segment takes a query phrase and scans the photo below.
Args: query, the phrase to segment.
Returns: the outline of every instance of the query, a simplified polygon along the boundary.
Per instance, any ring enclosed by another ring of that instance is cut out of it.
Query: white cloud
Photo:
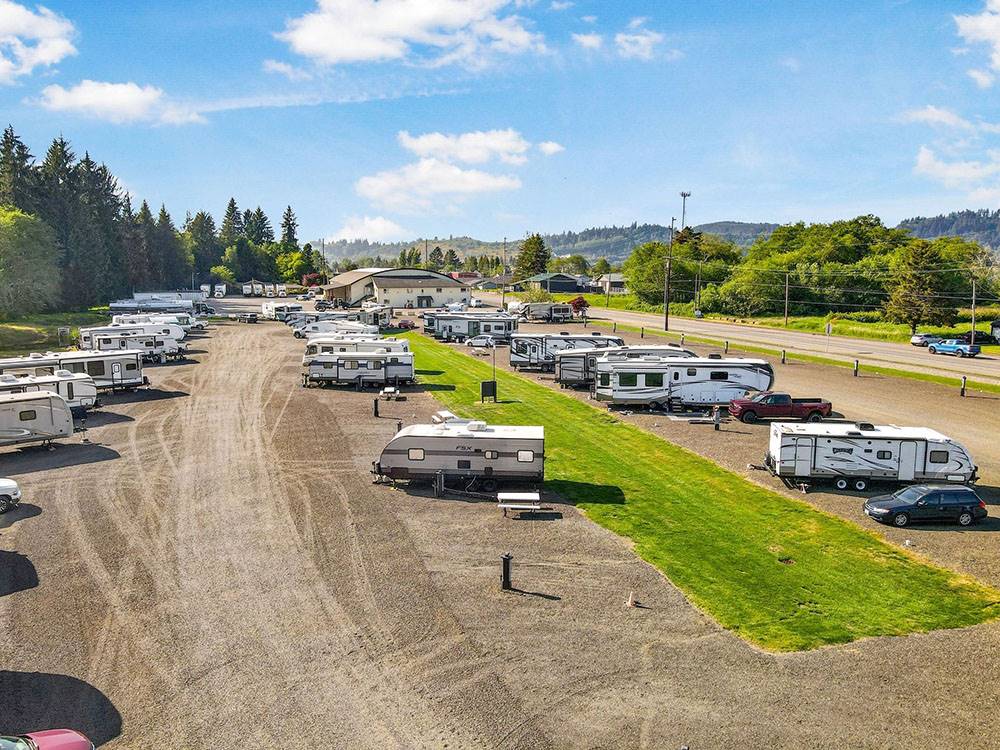
[[[991,87],[995,80],[993,75],[987,71],[979,69],[971,69],[966,72],[975,82],[979,88],[984,89]]]
[[[600,49],[603,45],[603,38],[601,34],[595,33],[591,33],[579,34],[575,33],[571,35],[575,43],[584,48],[593,50]]]
[[[526,154],[531,145],[518,131],[509,128],[503,130],[477,131],[459,134],[444,134],[437,131],[413,137],[406,131],[400,132],[397,137],[401,146],[421,157],[429,157],[446,161],[457,161],[473,164],[486,163],[495,157],[508,164],[523,164],[527,159]]]
[[[566,10],[573,7],[574,3],[568,0],[552,0],[550,5],[550,9],[554,11],[561,11]]]
[[[558,143],[553,141],[545,141],[539,143],[537,146],[540,151],[547,156],[551,156],[556,154],[565,150],[565,147]]]
[[[465,169],[436,158],[425,158],[394,170],[387,170],[358,180],[355,187],[358,194],[374,203],[393,210],[410,211],[431,208],[442,199],[453,202],[478,194],[518,189],[522,185],[518,177],[507,175],[496,175],[478,170]]]
[[[653,59],[657,46],[663,42],[665,38],[663,34],[642,27],[647,19],[641,17],[632,19],[629,23],[627,31],[616,34],[615,41],[619,55],[624,58],[630,58],[646,60]],[[670,59],[678,59],[682,54],[677,50],[671,50],[668,54]]]
[[[799,59],[792,56],[782,58],[778,64],[794,73],[800,72],[801,68],[801,63]]]
[[[0,85],[10,85],[18,78],[32,73],[37,67],[51,66],[78,52],[71,41],[75,33],[74,25],[65,18],[39,5],[35,11],[10,0],[0,0]]]
[[[365,239],[372,241],[383,242],[399,240],[412,235],[410,232],[391,220],[381,216],[371,217],[366,215],[362,217],[355,216],[349,217],[341,228],[328,238],[331,241]]]
[[[960,15],[954,16],[958,33],[967,44],[983,43],[988,45],[992,48],[991,57],[991,65],[996,70],[1000,70],[1000,0],[988,0],[982,12],[974,15]]]
[[[580,20],[585,23],[592,24],[597,21],[597,16],[593,15],[582,16]]]
[[[86,116],[119,124],[138,122],[147,122],[179,125],[205,121],[199,113],[167,100],[162,90],[151,85],[141,86],[135,83],[115,83],[85,80],[68,89],[59,85],[51,85],[44,88],[39,103],[43,108],[52,111],[77,113]]]
[[[984,189],[978,183],[1000,172],[1000,152],[994,151],[988,152],[989,161],[955,161],[947,162],[939,159],[930,148],[923,146],[919,149],[914,170],[916,174],[926,176],[935,180],[950,188],[961,188]]]
[[[282,75],[294,82],[310,80],[312,76],[309,72],[285,62],[271,59],[267,59],[263,62],[262,67],[265,72],[274,73]]]
[[[462,64],[477,67],[485,65],[490,53],[515,54],[546,51],[543,36],[528,29],[525,20],[515,15],[498,15],[511,4],[509,0],[317,0],[316,10],[288,21],[285,30],[275,35],[287,43],[294,52],[324,65],[365,62],[410,61],[433,65]]]
[[[920,109],[909,110],[902,115],[903,122],[921,123],[965,130],[972,130],[975,126],[970,122],[950,110],[932,105],[928,105]]]

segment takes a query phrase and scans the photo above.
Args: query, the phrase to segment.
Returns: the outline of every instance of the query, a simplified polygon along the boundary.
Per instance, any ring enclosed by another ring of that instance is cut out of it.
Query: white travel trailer
[[[770,389],[774,380],[773,367],[764,360],[745,359],[645,357],[636,359],[601,358],[596,361],[595,398],[609,403],[666,407],[726,404],[737,398],[744,398],[750,392]]]
[[[346,333],[379,334],[379,327],[355,322],[340,320],[328,320],[309,323],[294,330],[294,337],[299,338],[310,338],[320,335],[332,335],[336,333]]]
[[[145,322],[136,324],[113,323],[109,326],[104,326],[81,328],[79,340],[81,349],[93,349],[93,337],[106,334],[127,336],[151,335],[174,339],[178,341],[182,340],[186,337],[186,333],[182,327],[174,323]]]
[[[810,479],[830,480],[839,490],[851,487],[859,491],[867,489],[871,480],[878,480],[901,484],[930,482],[967,483],[977,481],[977,468],[970,454],[961,444],[934,430],[920,427],[880,426],[867,423],[778,423],[771,424],[769,443],[764,463],[774,475],[796,482]]]
[[[128,314],[151,313],[184,313],[193,314],[196,308],[195,302],[189,299],[129,299],[110,302],[109,307],[112,314],[119,313]]]
[[[185,356],[186,345],[175,339],[157,335],[143,333],[135,334],[101,333],[93,337],[91,344],[91,349],[99,351],[136,351],[141,352],[141,356],[147,360],[157,360],[176,359]]]
[[[84,373],[90,376],[99,390],[112,390],[133,389],[148,385],[148,380],[143,374],[141,353],[136,351],[117,352],[84,350],[78,351],[35,353],[13,358],[0,359],[0,374],[11,374],[19,377],[52,375],[58,370],[65,370],[75,373]]]
[[[594,382],[597,361],[601,358],[634,359],[644,357],[671,357],[692,358],[698,356],[693,352],[683,348],[676,344],[666,344],[662,345],[627,345],[620,347],[588,349],[568,349],[556,353],[556,382],[565,387],[591,386]]]
[[[532,320],[552,322],[565,322],[573,319],[573,310],[571,305],[563,303],[543,302],[525,303],[516,308],[516,313],[526,320]]]
[[[48,444],[55,440],[72,436],[74,427],[73,418],[69,405],[60,395],[48,392],[14,393],[0,395],[0,446],[6,446],[37,443]]]
[[[347,384],[359,387],[408,384],[414,382],[414,355],[409,352],[398,351],[392,352],[380,349],[372,352],[350,352],[314,355],[308,362],[303,378],[303,385],[316,384]]]
[[[480,335],[489,335],[498,341],[508,341],[517,328],[518,322],[516,318],[505,313],[492,312],[488,313],[473,313],[451,314],[440,313],[435,316],[433,334],[436,339],[464,341],[465,339]]]
[[[513,368],[538,369],[550,371],[554,370],[556,353],[568,349],[591,349],[625,346],[621,337],[602,334],[597,331],[585,334],[555,333],[514,333],[510,339],[510,363]]]
[[[89,409],[99,406],[98,393],[95,382],[90,376],[83,373],[73,373],[67,370],[57,370],[51,375],[25,376],[20,377],[10,374],[0,375],[0,394],[48,392],[58,394],[64,398],[74,415],[80,415]]]
[[[186,332],[192,329],[204,329],[204,322],[187,313],[167,314],[150,314],[117,314],[112,317],[112,325],[126,325],[133,326],[159,323],[178,326]]]
[[[263,319],[284,321],[289,314],[299,313],[303,311],[303,306],[297,303],[275,302],[264,302],[262,305],[262,315]]]
[[[350,313],[343,311],[337,311],[307,312],[301,311],[288,314],[284,322],[293,329],[299,328],[309,323],[328,320],[340,320],[348,322],[358,322],[361,316],[356,312]]]
[[[373,464],[373,473],[378,480],[432,480],[441,474],[446,479],[459,479],[479,484],[484,490],[492,491],[500,481],[541,482],[544,478],[544,426],[511,426],[489,425],[484,422],[458,419],[447,413],[441,413],[434,423],[408,426],[396,433]]]
[[[316,337],[308,340],[303,358],[303,366],[307,366],[309,362],[319,355],[347,352],[375,352],[381,350],[388,352],[409,352],[409,342],[405,339],[368,337],[363,338],[348,338]]]

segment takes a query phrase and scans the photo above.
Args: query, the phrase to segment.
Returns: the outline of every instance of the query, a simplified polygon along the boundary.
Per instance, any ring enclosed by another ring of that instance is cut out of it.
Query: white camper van
[[[64,398],[74,415],[78,416],[99,405],[98,392],[95,382],[90,376],[83,373],[73,373],[67,370],[56,370],[52,375],[43,375],[17,376],[10,374],[0,375],[0,394],[48,392],[58,394]]]
[[[383,338],[366,334],[364,338],[348,338],[320,337],[310,338],[306,346],[302,364],[306,367],[312,359],[319,355],[349,352],[375,352],[381,350],[388,352],[409,352],[409,343],[407,339]]]
[[[934,430],[920,427],[878,426],[868,423],[777,423],[771,425],[765,464],[776,476],[795,481],[814,479],[829,480],[839,489],[866,490],[873,479],[900,484],[934,482],[967,483],[977,481],[977,469],[970,454],[961,444]]]
[[[541,482],[544,478],[544,426],[498,426],[479,421],[460,420],[445,411],[435,418],[435,423],[408,426],[396,433],[373,464],[373,472],[379,480],[432,480],[441,473],[446,478],[478,481],[487,492],[493,490],[500,481],[518,481]]]
[[[626,404],[664,407],[727,404],[733,399],[746,397],[749,392],[771,389],[774,380],[773,367],[764,360],[745,359],[644,357],[636,359],[600,358],[596,362],[595,398],[614,404]]]
[[[48,392],[37,392],[33,393],[16,393],[0,395],[0,446],[6,446],[35,443],[48,444],[55,440],[72,436],[74,427],[72,414],[69,406],[60,395]]]
[[[315,355],[309,359],[303,378],[303,385],[316,384],[342,384],[355,385],[361,388],[368,386],[395,385],[412,383],[415,377],[414,366],[414,355],[409,352],[390,352],[382,349],[371,352],[360,351]]]
[[[620,347],[579,349],[567,349],[556,353],[556,381],[563,387],[593,386],[597,362],[600,358],[631,359],[646,357],[662,357],[693,358],[698,355],[676,344],[646,345],[628,345]]]
[[[58,370],[65,370],[75,373],[84,373],[90,376],[99,390],[127,390],[149,385],[148,379],[143,375],[141,351],[77,351],[33,353],[19,357],[0,359],[0,374],[11,374],[19,377],[51,375]]]
[[[572,334],[565,332],[558,333],[512,333],[510,340],[510,363],[513,368],[536,369],[551,371],[555,369],[555,356],[557,352],[569,349],[592,349],[624,346],[624,340],[620,337],[594,332],[586,334]]]
[[[142,357],[148,361],[183,358],[185,354],[186,346],[174,339],[161,336],[143,333],[137,334],[128,334],[102,333],[97,335],[92,339],[91,349],[101,351],[137,351],[142,353]]]

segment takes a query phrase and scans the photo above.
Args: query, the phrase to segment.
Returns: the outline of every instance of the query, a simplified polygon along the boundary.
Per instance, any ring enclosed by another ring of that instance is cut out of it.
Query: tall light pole
[[[686,202],[687,198],[691,196],[691,192],[683,191],[679,194],[682,198],[682,214],[681,229],[683,230],[686,225]]]
[[[669,331],[669,313],[672,257],[672,248],[675,218],[673,216],[671,219],[668,249],[668,255],[666,260],[665,275],[664,302],[664,331]]]

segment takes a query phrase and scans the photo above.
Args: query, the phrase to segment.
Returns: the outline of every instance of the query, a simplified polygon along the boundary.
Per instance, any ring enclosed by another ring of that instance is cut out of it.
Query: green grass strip
[[[1000,593],[968,578],[923,562],[856,525],[818,511],[809,505],[758,486],[696,455],[566,395],[504,370],[497,373],[501,404],[479,404],[479,383],[491,378],[491,364],[417,334],[408,334],[418,363],[418,377],[444,406],[460,414],[498,424],[543,424],[546,430],[546,487],[582,509],[592,520],[633,541],[637,554],[668,576],[695,604],[737,635],[763,648],[775,651],[803,650],[873,636],[896,635],[972,625],[1000,616]]]

